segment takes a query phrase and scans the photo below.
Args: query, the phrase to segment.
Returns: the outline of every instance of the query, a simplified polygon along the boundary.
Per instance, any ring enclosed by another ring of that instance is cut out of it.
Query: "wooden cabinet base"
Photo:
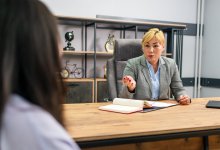
[[[105,102],[109,100],[109,96],[107,84],[107,80],[105,79],[97,79],[96,83],[97,91],[97,102]]]
[[[95,83],[93,78],[89,79],[83,78],[85,79],[65,79],[64,81],[67,86],[67,92],[65,101],[66,105],[68,103],[84,103],[99,102],[103,102],[108,101],[109,97],[107,85],[107,80],[102,78],[97,78]],[[94,84],[97,84],[96,85],[96,100],[94,100],[94,96],[95,92],[94,88]]]
[[[214,136],[209,136],[209,150],[220,150],[220,135],[212,135]]]
[[[116,145],[99,147],[89,148],[83,148],[83,150],[203,150],[203,138],[201,137],[195,137],[193,138],[187,138],[175,139],[159,141],[151,142],[147,142],[131,144]],[[219,150],[220,148],[220,135],[216,136],[209,136],[209,150]]]
[[[81,80],[73,79],[69,79],[65,81],[65,83],[67,86],[67,92],[66,96],[65,103],[90,103],[94,102],[94,81],[92,80]]]

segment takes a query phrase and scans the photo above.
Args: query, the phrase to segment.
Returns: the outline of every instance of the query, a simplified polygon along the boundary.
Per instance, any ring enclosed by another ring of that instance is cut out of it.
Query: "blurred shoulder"
[[[56,148],[63,149],[71,149],[71,147],[78,147],[74,142],[69,136],[65,130],[56,120],[51,114],[36,105],[32,104],[22,97],[18,95],[12,95],[9,99],[6,106],[3,117],[3,125],[2,130],[3,130],[2,134],[3,134],[2,138],[4,139],[5,143],[4,145],[16,146],[21,149],[25,148],[23,147],[34,149],[58,149]],[[31,145],[27,144],[30,143]]]

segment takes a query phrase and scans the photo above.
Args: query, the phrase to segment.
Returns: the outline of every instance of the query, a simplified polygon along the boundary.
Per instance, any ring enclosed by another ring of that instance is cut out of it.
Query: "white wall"
[[[205,1],[204,30],[203,42],[202,57],[202,77],[207,78],[216,78],[220,79],[220,71],[219,67],[220,61],[220,27],[219,29],[220,23],[219,11],[220,9],[220,1],[218,0],[207,0]],[[214,88],[202,87],[201,90],[201,97],[204,96],[212,96],[210,95],[216,96],[220,96],[220,89],[218,88]]]
[[[220,88],[214,88],[206,87],[202,87],[201,90],[201,97],[220,97]]]
[[[104,15],[115,16],[135,18],[149,19],[169,21],[185,22],[192,23],[196,23],[196,16],[197,0],[41,0],[46,3],[55,15],[73,16],[86,17],[96,17],[96,15]]]
[[[203,51],[202,64],[203,62],[202,71],[202,77],[213,78],[220,78],[220,71],[219,67],[220,59],[220,27],[220,19],[219,15],[220,5],[220,1],[218,0],[207,0],[205,4],[205,9],[204,28],[203,47]]]

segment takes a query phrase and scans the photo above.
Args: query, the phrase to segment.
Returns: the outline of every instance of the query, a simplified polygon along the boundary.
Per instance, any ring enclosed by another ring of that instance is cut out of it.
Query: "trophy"
[[[65,37],[66,41],[64,42],[67,42],[67,46],[62,49],[64,50],[70,50],[74,51],[75,49],[75,48],[71,46],[71,42],[74,38],[74,36],[73,31],[71,32],[67,32],[65,33]]]

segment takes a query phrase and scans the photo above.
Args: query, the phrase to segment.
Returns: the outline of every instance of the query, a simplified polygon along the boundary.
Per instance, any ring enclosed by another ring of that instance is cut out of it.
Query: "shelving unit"
[[[68,84],[81,83],[89,83],[93,84],[90,98],[91,102],[95,102],[104,101],[103,98],[107,98],[107,95],[102,95],[98,92],[104,93],[102,92],[107,93],[107,91],[105,87],[101,85],[101,83],[106,84],[106,79],[102,78],[97,78],[96,73],[97,57],[109,57],[113,56],[113,53],[105,52],[104,48],[103,46],[103,50],[97,50],[97,43],[96,39],[97,35],[97,29],[102,30],[115,30],[120,32],[119,38],[125,38],[127,31],[134,33],[134,38],[138,38],[138,33],[147,31],[149,28],[156,27],[162,29],[166,33],[167,43],[166,53],[164,55],[175,59],[179,68],[181,74],[182,62],[182,51],[183,35],[183,31],[187,26],[183,24],[169,23],[154,21],[145,21],[131,20],[113,19],[91,18],[71,17],[63,16],[59,16],[57,17],[59,24],[64,25],[68,25],[76,27],[81,29],[81,40],[82,50],[68,51],[62,51],[63,56],[76,56],[83,57],[84,61],[82,66],[85,71],[85,76],[81,79],[68,79],[64,81]],[[93,57],[93,78],[87,79],[87,61],[88,57]],[[94,45],[93,49],[88,50],[88,44],[87,46],[88,40],[88,28],[93,28],[93,45]],[[76,102],[87,102],[89,101],[80,100]],[[105,89],[106,91],[100,91]],[[85,91],[83,96],[85,95]]]

